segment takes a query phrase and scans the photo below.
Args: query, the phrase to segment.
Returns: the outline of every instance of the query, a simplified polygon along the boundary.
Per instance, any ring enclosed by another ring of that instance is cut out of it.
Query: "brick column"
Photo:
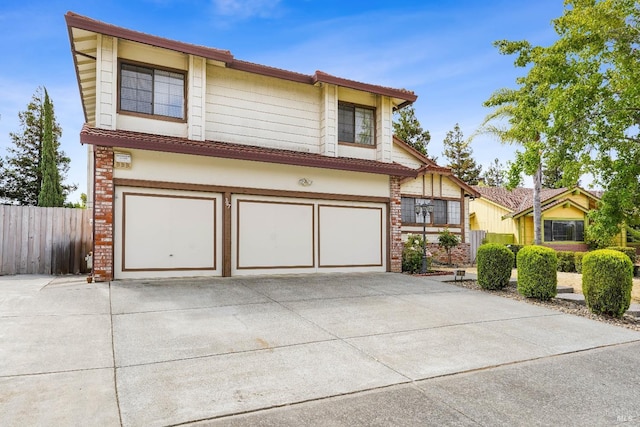
[[[113,164],[114,158],[113,149],[109,147],[95,146],[94,155],[94,199],[93,216],[94,238],[93,265],[93,275],[96,282],[110,281],[113,277],[113,212],[114,204]]]
[[[390,176],[390,203],[389,207],[390,211],[390,255],[390,271],[400,273],[402,270],[402,252],[403,246],[401,234],[401,204],[400,181],[399,177]]]

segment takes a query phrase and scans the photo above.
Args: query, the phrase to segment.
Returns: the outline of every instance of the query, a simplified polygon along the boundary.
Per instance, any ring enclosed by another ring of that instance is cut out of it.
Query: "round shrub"
[[[550,248],[539,246],[526,246],[519,251],[517,256],[518,272],[517,288],[519,293],[527,298],[534,298],[542,300],[548,300],[556,296],[557,292],[557,266],[558,262],[556,251]]]
[[[492,243],[490,243],[479,246],[476,259],[477,263],[478,283],[483,289],[494,290],[502,289],[508,285],[514,261],[514,255],[512,251],[504,245]]]
[[[604,249],[586,253],[582,260],[582,288],[587,306],[593,313],[609,315],[615,317],[621,317],[630,306],[633,274],[633,265],[628,256],[616,250]]]

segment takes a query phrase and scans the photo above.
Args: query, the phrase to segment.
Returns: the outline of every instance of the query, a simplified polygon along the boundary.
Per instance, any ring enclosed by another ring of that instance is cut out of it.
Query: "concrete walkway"
[[[340,274],[303,276],[114,282],[109,285],[33,276],[0,277],[0,419],[3,425],[67,425],[134,426],[186,424],[219,425],[391,425],[443,424],[450,425],[610,425],[620,423],[640,423],[640,333],[431,280],[395,274]]]

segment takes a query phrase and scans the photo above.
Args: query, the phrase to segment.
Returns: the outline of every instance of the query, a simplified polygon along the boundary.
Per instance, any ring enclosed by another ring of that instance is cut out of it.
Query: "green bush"
[[[526,246],[519,251],[517,256],[518,274],[517,288],[519,293],[525,297],[543,300],[548,300],[556,296],[557,292],[557,266],[558,262],[556,251],[547,247],[537,246]]]
[[[571,251],[557,251],[558,264],[557,271],[564,272],[576,272],[575,259],[575,252]]]
[[[451,249],[457,247],[460,243],[460,238],[454,234],[450,232],[448,228],[446,228],[440,232],[438,238],[439,246],[444,249],[447,254],[448,258],[448,264],[451,264]]]
[[[478,284],[484,289],[495,290],[502,289],[508,285],[512,270],[514,255],[506,246],[499,244],[490,243],[479,246],[476,259],[477,263]]]
[[[402,271],[413,274],[421,272],[423,253],[423,246],[422,248],[423,241],[421,235],[409,235],[407,240],[404,245],[402,255]],[[429,271],[431,266],[431,259],[428,255],[427,260],[427,271]]]
[[[583,258],[582,267],[583,274],[582,279],[582,288],[587,306],[593,313],[621,317],[630,306],[633,274],[633,265],[628,257],[616,250],[604,249],[587,253]]]
[[[605,249],[608,249],[618,251],[623,253],[627,255],[631,261],[632,264],[635,264],[636,260],[636,251],[634,247],[633,247],[612,246]]]
[[[582,262],[583,256],[587,253],[585,252],[575,252],[574,255],[574,259],[575,269],[577,273],[582,273]]]
[[[509,245],[505,245],[513,252],[514,256],[514,259],[513,268],[517,268],[517,255],[520,249],[521,249],[525,246],[524,245],[510,244]]]

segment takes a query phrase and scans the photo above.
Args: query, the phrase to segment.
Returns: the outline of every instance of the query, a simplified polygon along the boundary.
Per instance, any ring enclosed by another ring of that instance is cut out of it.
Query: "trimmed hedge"
[[[633,265],[628,256],[616,250],[604,249],[587,253],[582,259],[582,288],[587,307],[594,313],[607,315],[620,318],[630,306],[633,274]]]
[[[583,256],[588,252],[576,252],[575,251],[574,256],[575,269],[577,273],[582,273],[582,262]]]
[[[558,262],[556,251],[550,248],[531,245],[533,246],[526,246],[519,251],[517,256],[518,274],[517,288],[519,293],[527,298],[534,298],[542,300],[548,300],[556,296],[557,292],[557,268]]]
[[[502,289],[508,285],[514,261],[514,256],[511,250],[504,245],[493,243],[490,243],[479,246],[476,259],[477,265],[478,283],[483,289],[494,290]]]
[[[521,249],[525,246],[523,245],[513,244],[506,245],[508,249],[509,249],[513,252],[514,256],[514,260],[513,267],[516,268],[517,268],[517,255],[520,249]]]
[[[571,251],[557,251],[558,264],[557,271],[564,272],[576,272],[575,259],[575,252]]]
[[[633,247],[612,246],[605,249],[608,249],[618,251],[623,253],[627,255],[633,264],[635,264],[636,260],[636,251],[634,247]]]

